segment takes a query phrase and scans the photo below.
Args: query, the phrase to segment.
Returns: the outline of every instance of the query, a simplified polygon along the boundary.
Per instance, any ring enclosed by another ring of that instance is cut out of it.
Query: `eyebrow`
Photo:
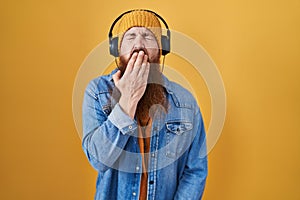
[[[146,37],[144,36],[152,36],[152,34],[148,32],[143,32],[142,35],[142,36]]]
[[[130,36],[131,37],[136,36],[136,33],[128,33],[125,35],[129,37]]]

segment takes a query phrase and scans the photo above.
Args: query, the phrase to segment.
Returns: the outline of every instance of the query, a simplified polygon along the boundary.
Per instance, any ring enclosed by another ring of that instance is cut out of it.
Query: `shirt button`
[[[136,196],[136,192],[133,192],[132,195],[135,196]]]
[[[152,153],[151,156],[154,157],[155,157],[155,153]]]
[[[137,165],[136,170],[137,171],[140,169]]]
[[[132,126],[131,125],[127,128],[132,129]]]

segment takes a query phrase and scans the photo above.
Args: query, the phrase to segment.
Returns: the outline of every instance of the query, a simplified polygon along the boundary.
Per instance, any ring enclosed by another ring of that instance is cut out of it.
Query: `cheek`
[[[145,45],[146,47],[150,58],[156,58],[159,52],[159,48],[157,43],[155,42],[151,42]]]
[[[121,46],[119,54],[120,52],[120,56],[123,56],[128,57],[131,51],[132,47],[133,46],[128,43],[124,42],[125,43],[121,43]]]
[[[153,60],[157,58],[159,53],[159,49],[148,49],[149,56],[150,60]]]

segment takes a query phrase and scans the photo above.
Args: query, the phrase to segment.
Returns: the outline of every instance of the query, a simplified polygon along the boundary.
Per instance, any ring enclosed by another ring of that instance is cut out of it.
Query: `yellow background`
[[[0,58],[1,132],[0,147],[1,165],[0,170],[0,199],[10,200],[15,199],[71,200],[94,199],[96,172],[89,164],[81,149],[81,142],[72,119],[72,90],[77,71],[87,54],[98,44],[107,38],[107,33],[113,20],[122,12],[134,8],[146,8],[153,9],[164,17],[172,29],[182,32],[193,38],[205,48],[217,65],[223,78],[227,96],[227,116],[222,134],[217,144],[209,156],[209,175],[203,200],[234,200],[277,199],[300,200],[300,168],[300,107],[299,103],[300,97],[300,4],[300,0],[276,1],[267,0],[237,1],[209,1],[189,0],[183,1],[159,0],[69,1],[65,0],[57,1],[17,1],[1,1],[0,14],[1,39]]]

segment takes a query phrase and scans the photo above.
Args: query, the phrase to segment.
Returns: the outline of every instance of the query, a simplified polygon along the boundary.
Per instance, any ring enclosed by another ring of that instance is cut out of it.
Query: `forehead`
[[[130,34],[146,34],[144,33],[148,34],[152,34],[153,36],[153,33],[148,29],[144,27],[134,27],[130,28],[130,29],[126,31],[125,35]]]

